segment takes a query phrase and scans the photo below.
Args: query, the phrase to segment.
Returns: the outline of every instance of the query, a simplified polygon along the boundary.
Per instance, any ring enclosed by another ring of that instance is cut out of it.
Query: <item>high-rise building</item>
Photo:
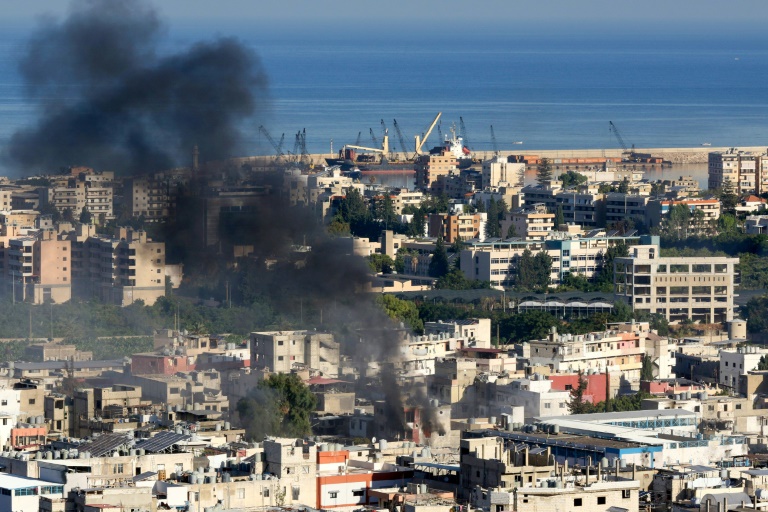
[[[739,150],[735,147],[723,152],[710,152],[708,158],[708,189],[722,188],[726,180],[730,182],[736,194],[740,195],[751,194],[758,195],[768,190],[768,153],[759,153]]]

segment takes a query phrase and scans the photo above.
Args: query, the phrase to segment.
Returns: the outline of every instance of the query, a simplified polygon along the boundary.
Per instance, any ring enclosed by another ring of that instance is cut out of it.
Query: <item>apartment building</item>
[[[428,236],[436,238],[442,238],[446,244],[453,244],[456,240],[460,240],[464,241],[476,238],[484,238],[484,219],[485,213],[467,214],[449,214],[442,213],[438,214],[430,214],[428,223],[429,231]]]
[[[751,235],[764,234],[768,234],[768,215],[754,215],[747,217],[744,225],[745,233]]]
[[[86,240],[83,256],[87,261],[86,266],[91,294],[100,297],[102,301],[124,306],[140,300],[149,305],[153,304],[160,297],[165,295],[165,243],[148,240],[146,232],[125,228],[118,228],[113,237],[92,236]]]
[[[643,354],[648,353],[650,328],[646,321],[632,324],[618,324],[609,330],[581,335],[559,334],[554,328],[546,339],[528,341],[530,352],[530,366],[548,366],[553,372],[566,373],[580,372],[591,373],[620,372],[629,385],[639,385]]]
[[[48,302],[61,303],[71,299],[72,291],[71,245],[69,241],[60,238],[50,231],[39,231],[33,236],[22,236],[8,240],[8,245],[4,251],[3,278],[6,290],[15,300],[40,304]]]
[[[417,191],[410,191],[407,189],[396,189],[391,192],[391,198],[393,202],[393,207],[396,214],[399,215],[403,214],[403,209],[407,207],[419,208],[425,198],[424,193]]]
[[[634,245],[641,240],[650,240],[654,237],[609,236],[602,230],[595,230],[582,237],[553,232],[550,239],[542,240],[489,240],[485,242],[474,242],[461,252],[460,267],[467,279],[488,280],[495,286],[513,286],[517,262],[527,248],[534,254],[543,250],[552,258],[551,283],[554,286],[560,283],[567,273],[577,273],[591,279],[601,270],[607,249],[620,244]]]
[[[554,228],[555,214],[548,211],[545,205],[540,203],[540,204],[527,205],[506,213],[504,218],[501,222],[501,233],[502,237],[506,238],[510,232],[510,228],[513,228],[513,237],[519,237],[529,240],[542,240],[548,237]]]
[[[167,180],[146,176],[125,179],[124,186],[125,204],[128,206],[131,216],[136,218],[143,217],[146,222],[158,222],[167,218],[172,210],[174,199],[171,193],[171,183]]]
[[[648,202],[646,209],[645,218],[647,226],[651,228],[660,226],[664,220],[668,218],[671,208],[676,205],[682,205],[688,208],[691,213],[688,229],[690,233],[698,233],[711,231],[714,227],[721,214],[721,202],[717,199],[707,199],[687,198],[679,200],[663,200],[653,199]]]
[[[85,207],[99,223],[113,217],[113,187],[101,183],[71,180],[67,184],[38,189],[41,206],[48,205],[53,206],[63,215],[68,210],[77,219]]]
[[[745,392],[741,387],[742,381],[741,377],[756,369],[761,358],[768,355],[768,350],[752,346],[747,346],[729,350],[721,350],[719,356],[720,361],[719,366],[719,385],[732,389],[737,394]]]
[[[705,323],[721,323],[733,320],[733,302],[735,290],[735,266],[739,262],[738,258],[718,257],[660,257],[658,244],[631,247],[629,257],[614,259],[614,280],[615,296],[630,303],[634,310],[661,314],[671,322],[688,320]]]
[[[738,195],[753,194],[759,195],[764,192],[768,191],[768,153],[759,153],[740,150],[736,148],[732,148],[723,152],[711,152],[708,156],[708,189],[714,189],[723,187],[725,181],[729,181]]]
[[[549,212],[555,212],[559,206],[562,210],[565,222],[587,227],[597,227],[605,225],[605,206],[603,194],[587,192],[563,191],[558,187],[535,187],[529,186],[522,189],[526,205],[543,203]]]
[[[330,333],[304,330],[291,331],[253,332],[250,335],[251,359],[253,368],[266,368],[275,373],[290,373],[293,369],[301,367],[321,371],[323,376],[332,377],[338,376],[339,368],[339,344]]]
[[[458,172],[457,159],[455,155],[448,149],[441,149],[439,152],[431,153],[427,155],[421,155],[416,159],[415,166],[416,173],[415,184],[415,188],[425,192],[430,190],[432,186],[437,180],[439,176],[446,176],[450,174]]]
[[[474,318],[468,319],[448,321],[426,322],[424,328],[425,335],[434,334],[446,333],[453,337],[466,338],[474,348],[491,348],[491,321],[487,318]]]
[[[604,196],[605,208],[605,219],[606,225],[608,225],[628,219],[637,218],[644,219],[646,214],[646,206],[649,200],[647,196],[619,193],[609,193]]]
[[[482,188],[505,186],[522,186],[526,167],[525,163],[519,162],[509,162],[506,157],[495,156],[491,159],[483,162],[482,167]]]

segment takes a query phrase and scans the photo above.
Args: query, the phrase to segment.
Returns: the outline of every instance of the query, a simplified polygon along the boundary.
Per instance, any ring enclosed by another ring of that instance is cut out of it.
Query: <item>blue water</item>
[[[697,146],[707,141],[713,146],[768,145],[768,35],[706,35],[607,37],[575,31],[546,37],[502,35],[462,37],[461,33],[443,37],[414,33],[393,39],[329,36],[321,30],[296,37],[247,32],[242,38],[257,51],[270,78],[270,110],[250,128],[252,153],[269,153],[272,149],[256,129],[262,122],[277,139],[284,132],[290,150],[297,130],[306,129],[309,152],[329,152],[331,138],[336,149],[355,140],[361,131],[363,144],[370,144],[369,128],[380,138],[382,118],[390,129],[391,144],[401,149],[391,122],[396,118],[410,146],[415,134],[424,132],[437,112],[442,111],[441,131],[445,133],[463,117],[471,147],[479,153],[492,151],[490,124],[501,147],[523,151],[529,149],[618,148],[618,143],[608,129],[609,120],[615,122],[627,143],[643,147]],[[11,31],[0,35],[0,144],[16,129],[34,122],[35,106],[25,96],[15,68],[24,34]],[[176,32],[165,48],[181,47],[195,36]],[[522,146],[512,146],[511,141],[525,141]]]

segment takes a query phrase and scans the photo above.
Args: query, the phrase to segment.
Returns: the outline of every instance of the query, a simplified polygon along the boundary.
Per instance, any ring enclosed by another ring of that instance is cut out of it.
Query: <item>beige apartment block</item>
[[[251,364],[253,368],[266,368],[275,373],[289,373],[296,368],[305,368],[318,370],[326,377],[338,377],[339,359],[339,344],[330,333],[304,330],[292,331],[252,332],[250,336],[251,356]]]
[[[89,237],[86,243],[91,293],[100,297],[104,301],[126,306],[140,299],[150,306],[160,297],[165,295],[165,244],[161,242],[154,242],[147,238],[146,232],[133,230],[129,228],[118,228],[113,238],[101,237]]]
[[[670,323],[689,319],[695,322],[710,323],[721,323],[733,320],[733,304],[735,289],[735,265],[739,262],[738,258],[718,257],[660,257],[658,245],[645,245],[631,248],[629,257],[614,259],[614,287],[616,297],[628,301],[635,311],[662,314]]]
[[[721,212],[721,202],[717,199],[705,199],[689,198],[691,199],[671,200],[650,200],[647,205],[645,218],[647,225],[651,228],[660,226],[663,221],[668,219],[671,208],[676,205],[682,205],[686,207],[690,210],[691,214],[688,227],[688,234],[712,232],[715,229],[716,223],[720,216]]]
[[[507,213],[501,223],[501,234],[502,238],[507,238],[510,233],[510,227],[513,228],[513,237],[519,237],[528,240],[543,240],[553,231],[554,227],[555,213],[549,213],[544,204],[532,204],[534,205],[525,206]]]
[[[725,181],[729,181],[738,195],[751,194],[759,195],[764,192],[768,191],[768,153],[758,153],[732,148],[724,152],[710,152],[708,158],[708,189],[714,189],[723,187]]]
[[[482,163],[482,188],[505,186],[522,186],[526,167],[525,163],[513,162],[508,162],[506,157],[495,156],[495,157]]]
[[[445,176],[458,171],[456,156],[449,150],[444,150],[437,154],[422,155],[417,158],[415,165],[416,175],[415,188],[424,191],[428,191],[437,180],[439,176]]]
[[[144,217],[145,221],[150,222],[157,222],[162,220],[169,215],[172,205],[172,198],[170,192],[170,185],[168,181],[145,176],[128,179],[124,182],[125,201],[128,206],[133,217]]]
[[[429,237],[442,238],[446,244],[451,244],[458,240],[468,240],[482,236],[481,227],[483,218],[481,213],[455,215],[439,213],[441,214],[430,214],[429,219]]]
[[[49,302],[62,303],[71,299],[71,241],[61,239],[50,231],[41,231],[32,236],[24,236],[8,240],[8,246],[4,252],[3,276],[7,290],[16,300],[41,304]]]

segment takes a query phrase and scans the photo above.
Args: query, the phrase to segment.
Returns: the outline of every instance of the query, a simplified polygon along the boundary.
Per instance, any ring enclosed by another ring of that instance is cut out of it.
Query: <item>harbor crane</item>
[[[369,130],[370,136],[374,146],[379,146],[379,142],[372,128],[369,128]]]
[[[462,137],[463,141],[463,146],[471,150],[471,146],[469,140],[463,117],[460,116],[460,136]]]
[[[411,159],[408,153],[407,146],[405,142],[405,139],[399,126],[396,120],[397,119],[393,119],[393,125],[395,129],[399,142],[401,146],[401,150],[404,156],[405,160],[411,160]]]
[[[434,119],[422,139],[419,135],[415,135],[415,155],[421,155],[423,146],[438,122],[443,112],[439,112]]]
[[[356,140],[355,145],[358,146],[362,143],[361,142],[362,133],[363,132],[359,131]]]
[[[283,149],[283,144],[285,139],[285,135],[283,132],[279,143],[276,143],[274,139],[265,127],[262,124],[259,128],[259,132],[262,133],[272,146],[274,148],[277,158],[280,159],[286,155]]]
[[[611,121],[609,121],[609,129],[619,143],[623,150],[622,157],[623,161],[628,162],[640,162],[645,160],[651,158],[651,155],[646,153],[636,153],[635,146],[633,143],[630,148],[628,148],[616,125]]]
[[[499,150],[493,126],[494,125],[490,125],[491,140],[492,144],[493,153],[494,157],[499,155]]]

